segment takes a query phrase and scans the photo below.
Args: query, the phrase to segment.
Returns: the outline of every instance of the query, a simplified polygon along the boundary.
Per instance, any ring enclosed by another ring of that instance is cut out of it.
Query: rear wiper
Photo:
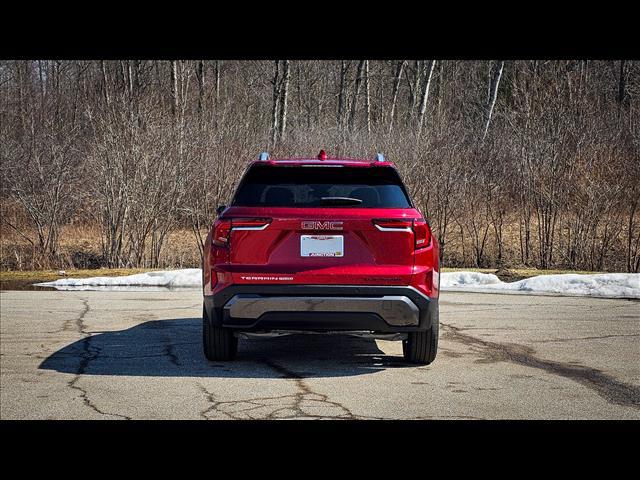
[[[321,197],[321,205],[350,205],[361,204],[363,200],[349,197]]]

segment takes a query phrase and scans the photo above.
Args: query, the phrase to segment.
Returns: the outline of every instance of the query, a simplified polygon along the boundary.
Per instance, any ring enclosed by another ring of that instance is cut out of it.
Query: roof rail
[[[259,159],[261,161],[268,161],[270,157],[268,152],[262,152],[261,154],[260,152]]]
[[[376,161],[380,162],[384,162],[385,160],[385,158],[383,154],[381,153],[377,153],[376,156]]]

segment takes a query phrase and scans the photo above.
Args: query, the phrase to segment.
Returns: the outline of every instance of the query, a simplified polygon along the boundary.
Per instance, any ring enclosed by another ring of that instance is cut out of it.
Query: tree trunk
[[[627,238],[627,271],[630,273],[634,272],[635,266],[635,259],[634,257],[636,252],[632,249],[633,240],[634,222],[635,213],[639,203],[640,197],[636,197],[633,201],[630,208],[629,215]]]
[[[340,130],[342,130],[344,121],[345,110],[346,102],[346,77],[349,67],[349,63],[343,60],[340,67],[340,90],[339,92],[338,103],[337,124]]]
[[[275,70],[273,82],[273,92],[272,115],[272,121],[271,130],[272,134],[271,141],[272,146],[275,146],[277,141],[280,100],[279,102],[280,94],[280,62],[278,59],[275,63]]]
[[[389,129],[389,133],[391,133],[393,129],[394,120],[398,94],[401,78],[406,61],[402,61],[398,63],[398,64],[394,81],[392,95],[392,102],[391,107]]]
[[[421,99],[419,115],[418,124],[417,137],[419,138],[421,134],[427,105],[430,87],[433,72],[435,64],[435,60],[432,60],[428,68],[427,78],[424,84]]]
[[[621,59],[620,64],[619,78],[618,87],[618,96],[617,98],[619,106],[623,106],[625,102],[626,94],[626,76],[625,67],[626,61]]]
[[[356,79],[355,84],[355,89],[353,97],[351,106],[351,110],[348,124],[349,128],[349,131],[353,131],[355,126],[355,122],[357,107],[358,98],[363,78],[363,73],[366,60],[361,60],[358,66]]]
[[[220,80],[221,61],[216,60],[215,63],[215,96],[216,106],[217,108],[219,102]]]
[[[443,93],[443,63],[444,63],[441,59],[438,63],[439,71],[438,71],[436,87],[437,86],[437,115],[438,121],[440,118],[442,105]]]
[[[371,124],[370,117],[371,113],[370,102],[370,97],[369,74],[369,64],[368,59],[365,63],[365,102],[366,118],[366,122],[367,132],[370,133],[371,131]]]
[[[201,115],[204,107],[205,85],[205,70],[204,61],[200,60],[197,65],[196,74],[198,82],[199,91],[198,92],[198,114]]]
[[[287,110],[288,94],[290,74],[290,61],[285,59],[284,64],[284,71],[280,96],[280,109],[279,132],[279,141],[282,141],[284,137],[286,129],[287,115]]]
[[[407,119],[407,125],[411,125],[412,121],[415,117],[416,112],[415,112],[418,101],[419,90],[422,78],[422,61],[415,61],[415,69],[414,82],[413,86],[409,81],[410,93],[409,102],[406,119]]]
[[[171,112],[174,117],[177,113],[178,107],[178,100],[177,67],[177,61],[171,61]]]
[[[103,85],[103,93],[105,101],[107,108],[109,108],[110,104],[110,97],[108,80],[104,61],[101,61],[101,69]]]
[[[490,83],[489,97],[486,111],[485,116],[485,124],[482,139],[482,143],[485,140],[490,124],[494,108],[496,101],[498,89],[504,66],[504,61],[500,61],[495,69],[492,77]]]

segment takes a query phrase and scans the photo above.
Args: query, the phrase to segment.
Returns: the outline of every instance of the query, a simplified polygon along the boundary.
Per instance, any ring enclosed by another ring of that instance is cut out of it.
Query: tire
[[[205,357],[209,360],[214,361],[229,361],[234,359],[237,352],[238,340],[230,329],[215,326],[211,324],[208,318],[206,310],[203,305],[203,348]]]
[[[403,341],[403,354],[406,361],[419,364],[430,364],[435,360],[437,352],[439,329],[439,322],[436,316],[431,328],[425,331],[413,332],[408,333],[408,338]]]

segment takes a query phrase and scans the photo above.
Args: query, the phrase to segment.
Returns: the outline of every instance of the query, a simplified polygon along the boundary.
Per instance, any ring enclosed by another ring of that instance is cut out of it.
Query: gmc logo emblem
[[[343,230],[343,221],[303,221],[301,224],[301,228],[305,230]]]

